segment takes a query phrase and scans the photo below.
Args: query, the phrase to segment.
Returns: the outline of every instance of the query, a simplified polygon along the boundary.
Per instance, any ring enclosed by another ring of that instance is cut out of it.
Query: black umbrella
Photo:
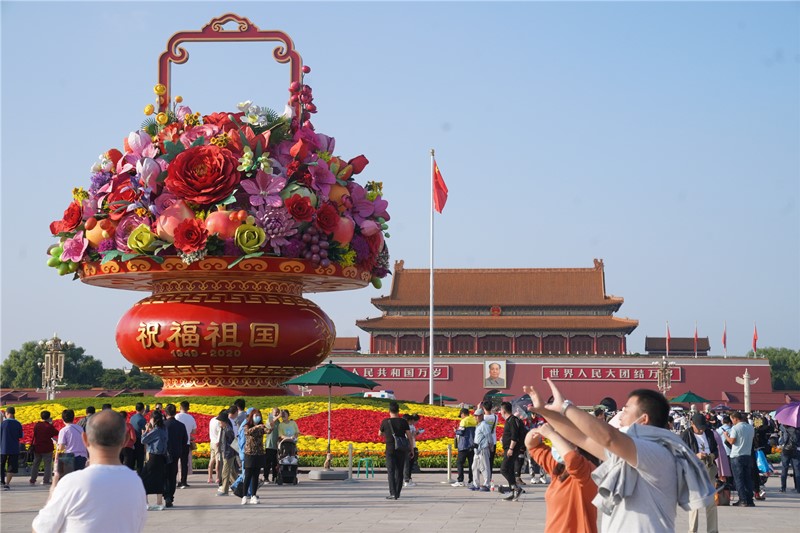
[[[304,374],[287,381],[283,385],[300,385],[304,386],[315,385],[327,385],[329,389],[328,414],[328,438],[327,453],[330,454],[331,429],[331,389],[333,386],[342,387],[358,387],[368,389],[372,389],[380,384],[360,376],[341,367],[330,362]]]

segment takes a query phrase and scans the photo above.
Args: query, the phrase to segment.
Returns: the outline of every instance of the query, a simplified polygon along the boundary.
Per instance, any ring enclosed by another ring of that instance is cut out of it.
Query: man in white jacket
[[[546,407],[533,389],[529,390],[535,411],[545,417],[558,433],[577,446],[606,461],[592,475],[598,485],[598,496],[593,503],[602,511],[601,530],[607,531],[674,532],[678,504],[687,510],[703,508],[713,501],[714,489],[709,480],[704,467],[678,436],[667,429],[669,418],[669,403],[660,392],[647,389],[637,389],[630,394],[620,419],[621,429],[617,429],[578,408],[548,379],[554,401]]]

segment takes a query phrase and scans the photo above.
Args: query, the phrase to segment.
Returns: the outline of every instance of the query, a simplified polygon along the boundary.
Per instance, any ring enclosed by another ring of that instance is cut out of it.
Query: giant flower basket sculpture
[[[89,188],[76,187],[62,219],[52,222],[50,229],[59,242],[50,247],[48,263],[62,275],[73,273],[85,283],[104,287],[152,292],[122,316],[115,335],[121,354],[144,371],[160,375],[165,382],[161,395],[266,395],[283,393],[282,382],[324,361],[335,339],[335,326],[319,307],[303,297],[303,293],[352,289],[379,283],[388,274],[387,207],[380,182],[369,182],[362,186],[353,179],[369,163],[363,155],[348,159],[336,156],[334,138],[316,132],[310,118],[317,110],[303,76],[309,72],[285,32],[260,30],[248,20],[232,13],[213,20],[200,31],[174,34],[161,57],[155,104],[145,106],[147,118],[141,128],[129,134],[121,149],[109,149],[92,168]],[[278,41],[273,58],[290,66],[289,100],[282,115],[246,100],[235,111],[204,114],[191,110],[180,96],[170,97],[170,65],[187,61],[188,53],[178,44],[188,41]],[[234,31],[223,28],[229,21],[236,24]]]

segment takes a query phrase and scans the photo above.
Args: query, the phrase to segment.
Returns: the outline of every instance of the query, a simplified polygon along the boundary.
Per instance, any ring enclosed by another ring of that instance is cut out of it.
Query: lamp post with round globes
[[[675,364],[674,362],[668,360],[667,356],[662,356],[662,360],[651,363],[658,366],[657,371],[657,387],[662,394],[666,396],[667,392],[671,389],[672,383],[672,369]]]
[[[42,387],[46,393],[46,399],[49,401],[55,400],[56,388],[61,385],[64,377],[65,355],[63,350],[74,345],[71,341],[64,342],[54,333],[54,337],[46,341],[40,341],[39,345],[45,348],[44,362],[38,362],[38,366],[42,369]]]

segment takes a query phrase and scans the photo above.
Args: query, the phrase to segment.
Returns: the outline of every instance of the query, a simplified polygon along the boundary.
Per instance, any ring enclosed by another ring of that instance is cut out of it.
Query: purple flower
[[[380,195],[375,198],[373,202],[374,210],[373,216],[377,218],[382,217],[386,221],[390,221],[390,216],[386,210],[388,207],[388,201],[384,200]]]
[[[111,180],[112,176],[110,172],[101,171],[94,173],[91,177],[91,184],[89,190],[90,194],[94,196],[98,191],[101,188],[105,185]]]
[[[317,159],[316,165],[309,165],[308,169],[312,177],[312,187],[324,196],[327,197],[330,192],[331,186],[336,183],[336,179],[333,173],[329,170],[328,163],[321,159]]]
[[[164,192],[156,197],[153,204],[150,209],[153,214],[157,216],[161,214],[168,208],[174,204],[178,199],[176,196],[168,192]]]
[[[150,220],[144,217],[131,213],[124,215],[118,224],[114,236],[117,249],[125,253],[134,253],[127,245],[128,238],[132,231],[142,224],[150,225]]]
[[[186,105],[177,106],[175,111],[176,117],[178,121],[184,121],[184,117],[187,115],[192,114],[192,110]]]
[[[110,239],[105,239],[100,242],[97,248],[98,252],[104,252],[116,249],[116,244],[114,239],[108,238]]]
[[[260,170],[256,174],[255,179],[242,180],[240,183],[242,187],[250,196],[250,204],[255,207],[265,205],[271,207],[281,207],[283,203],[280,193],[286,185],[286,179],[282,177],[270,175]]]
[[[288,240],[287,244],[281,247],[281,256],[285,257],[292,258],[300,257],[305,248],[305,243],[303,243],[301,239],[297,238],[293,238]]]
[[[315,153],[319,148],[319,144],[317,136],[313,129],[307,127],[303,127],[298,129],[294,136],[295,143],[296,141],[303,140],[307,142],[310,153]]]
[[[280,163],[283,168],[287,167],[294,159],[290,152],[291,149],[294,144],[294,141],[286,140],[288,141],[283,141],[276,146],[271,152],[274,158]]]
[[[130,153],[125,154],[123,158],[118,161],[116,171],[118,175],[134,169],[140,158],[155,158],[158,154],[157,146],[153,144],[152,140],[149,134],[143,131],[131,132],[128,137],[128,145],[131,150]]]
[[[156,191],[158,187],[157,179],[162,170],[160,165],[156,160],[149,158],[144,158],[136,163],[136,171],[139,177],[141,186],[145,187],[151,191]]]
[[[242,251],[240,247],[236,244],[234,238],[224,239],[223,255],[228,256],[237,256],[242,255]]]
[[[335,146],[335,139],[326,135],[322,134],[316,133],[316,140],[318,147],[318,151],[325,152],[329,154],[333,154]]]
[[[60,257],[62,262],[71,261],[76,263],[80,262],[88,246],[88,240],[84,238],[84,234],[81,230],[72,238],[65,240],[62,246],[63,251]]]
[[[351,182],[348,187],[352,204],[351,212],[356,223],[360,225],[367,218],[374,214],[375,207],[372,201],[368,199],[366,190],[360,185],[354,182]]]
[[[357,234],[353,236],[350,244],[351,248],[356,252],[356,263],[362,263],[370,258],[370,250],[369,245],[365,239]]]
[[[280,247],[288,244],[290,242],[285,237],[291,237],[297,233],[296,223],[294,219],[285,207],[280,207],[276,208],[261,206],[256,213],[256,222],[265,232],[271,246],[275,254],[280,254]]]

